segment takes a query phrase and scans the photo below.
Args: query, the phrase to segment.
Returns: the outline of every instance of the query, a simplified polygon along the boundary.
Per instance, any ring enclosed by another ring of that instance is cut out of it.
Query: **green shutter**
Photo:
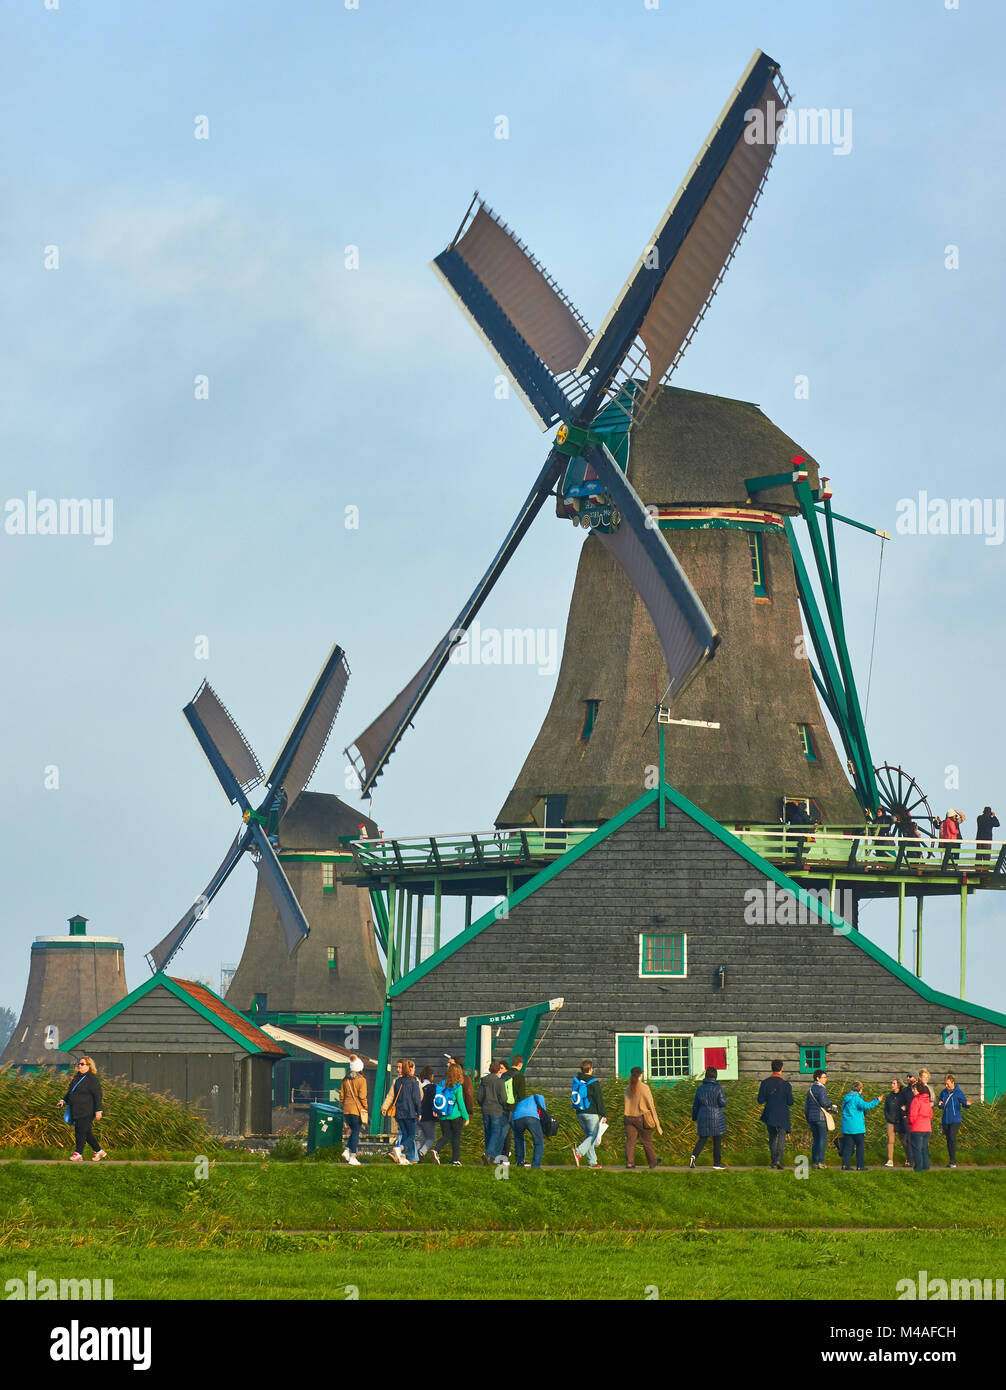
[[[640,1034],[616,1034],[616,1072],[619,1077],[628,1078],[633,1067],[644,1067],[644,1036]]]

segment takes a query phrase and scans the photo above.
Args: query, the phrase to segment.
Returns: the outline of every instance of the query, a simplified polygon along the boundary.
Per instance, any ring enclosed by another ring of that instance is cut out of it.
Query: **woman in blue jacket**
[[[726,1131],[725,1107],[727,1103],[725,1092],[717,1080],[717,1068],[710,1067],[705,1070],[704,1081],[697,1089],[693,1099],[692,1118],[697,1127],[698,1138],[690,1157],[690,1167],[694,1168],[707,1139],[711,1136],[713,1143],[713,1170],[723,1170],[721,1146],[722,1138]]]
[[[957,1137],[963,1117],[963,1108],[970,1108],[970,1103],[962,1089],[957,1084],[953,1074],[947,1074],[945,1078],[945,1087],[941,1092],[937,1103],[942,1115],[942,1128],[948,1151],[948,1166],[954,1170],[957,1166],[956,1161]]]
[[[857,1171],[865,1171],[865,1112],[881,1104],[880,1097],[870,1102],[864,1102],[862,1095],[863,1087],[861,1082],[855,1082],[843,1098],[842,1105],[842,1171],[850,1171],[849,1159],[855,1146]]]
[[[811,1163],[814,1168],[824,1169],[827,1165],[825,1159],[828,1128],[825,1113],[835,1109],[828,1096],[825,1085],[827,1077],[823,1070],[816,1070],[814,1074],[812,1083],[805,1098],[805,1117],[811,1130],[812,1138],[812,1148]]]

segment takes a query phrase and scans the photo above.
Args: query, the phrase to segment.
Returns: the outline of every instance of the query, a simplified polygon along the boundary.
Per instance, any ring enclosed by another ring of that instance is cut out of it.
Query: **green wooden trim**
[[[389,1058],[391,1034],[391,1008],[390,999],[386,999],[381,1018],[381,1030],[378,1057],[378,1063],[375,1075],[374,1094],[371,1098],[370,1115],[370,1134],[375,1135],[383,1134],[386,1117],[381,1114],[381,1108],[388,1086]]]
[[[63,1043],[60,1051],[70,1050],[120,1014],[159,985],[163,985],[168,991],[242,1047],[247,1052],[262,1054],[265,1049],[255,1046],[253,1040],[244,1035],[190,994],[172,978],[162,973],[157,973]],[[235,1014],[241,1012],[228,1005],[207,986],[202,986]],[[268,1039],[271,1046],[281,1046],[272,1039]]]
[[[643,795],[521,886],[506,900],[507,913],[612,833],[658,800],[659,792],[655,787]],[[417,968],[391,986],[389,993],[394,998],[427,974],[486,929],[501,919],[498,904],[432,955]]]
[[[31,946],[31,952],[44,952],[54,950],[81,950],[82,948],[114,950],[122,951],[125,947],[121,940],[100,942],[91,937],[81,936],[64,941],[42,942],[33,942]]]
[[[798,1066],[799,1074],[811,1074],[818,1069],[826,1071],[826,1045],[814,1044],[800,1044],[798,1048],[799,1061]],[[820,1061],[819,1066],[805,1062],[805,1053],[810,1051],[820,1053]]]
[[[797,468],[791,468],[788,472],[762,476],[745,479],[745,487],[749,494],[774,488],[790,486],[796,482]]]
[[[767,533],[778,533],[784,530],[782,521],[771,523],[725,518],[674,518],[658,519],[658,529],[662,531],[720,529]]]
[[[753,590],[756,597],[768,597],[764,543],[762,535],[752,529],[747,537],[752,564]]]
[[[291,1012],[267,1012],[265,1016],[268,1022],[281,1026],[288,1024],[300,1026],[339,1026],[350,1025],[360,1027],[374,1027],[380,1025],[382,1016],[378,1014]]]
[[[836,512],[831,512],[833,519],[884,539],[889,539],[889,534],[879,529],[843,515]],[[826,515],[826,509],[831,507],[827,502],[824,506],[818,505],[814,510]]]
[[[331,863],[335,864],[346,863],[353,863],[355,856],[350,853],[320,853],[316,854],[279,851],[277,856],[281,863],[294,862],[299,862],[321,864]]]

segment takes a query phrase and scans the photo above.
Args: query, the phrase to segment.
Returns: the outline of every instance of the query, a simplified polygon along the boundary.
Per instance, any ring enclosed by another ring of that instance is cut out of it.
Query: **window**
[[[646,1038],[647,1054],[645,1073],[647,1078],[656,1081],[676,1079],[690,1076],[691,1036],[650,1035]]]
[[[331,946],[327,948],[327,961],[329,970],[338,973],[337,948]]]
[[[826,1070],[826,1047],[822,1045],[802,1045],[799,1049],[799,1073],[804,1074],[811,1074],[818,1070]]]
[[[585,702],[586,706],[586,711],[584,723],[581,735],[581,739],[585,741],[591,737],[596,720],[598,712],[600,701],[596,699],[589,699]]]
[[[322,868],[322,883],[323,891],[328,892],[334,892],[336,887],[335,865],[332,863],[323,863]]]
[[[640,934],[640,977],[668,975],[682,977],[686,976],[686,938],[684,934]]]
[[[813,763],[818,761],[817,751],[810,726],[807,724],[798,724],[797,726],[805,759],[809,762]]]
[[[747,534],[752,571],[753,587],[755,597],[768,598],[765,561],[764,540],[762,533],[748,530]]]
[[[946,1025],[943,1030],[942,1036],[943,1046],[952,1048],[967,1042],[967,1029],[954,1025]]]

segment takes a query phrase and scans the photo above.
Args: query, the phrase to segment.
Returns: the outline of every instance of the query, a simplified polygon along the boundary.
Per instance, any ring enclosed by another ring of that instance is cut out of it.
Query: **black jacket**
[[[897,1132],[905,1129],[904,1099],[907,1093],[903,1089],[896,1092],[888,1091],[884,1098],[884,1111],[885,1121],[894,1125]]]
[[[63,1104],[69,1104],[72,1120],[91,1118],[102,1109],[102,1094],[100,1082],[96,1075],[87,1072],[79,1082],[75,1078],[71,1080],[63,1100]]]
[[[524,1071],[509,1070],[502,1074],[504,1083],[508,1080],[512,1081],[514,1100],[514,1106],[527,1096],[527,1081]],[[512,1110],[513,1106],[507,1109]]]
[[[1000,823],[997,817],[993,815],[988,817],[980,814],[977,819],[977,839],[987,841],[992,839],[992,833],[993,829],[998,828]]]
[[[577,1073],[577,1078],[587,1083],[587,1092],[588,1104],[585,1111],[579,1113],[595,1114],[602,1118],[606,1118],[606,1114],[602,1086],[599,1078],[592,1073],[587,1074],[581,1071]]]

